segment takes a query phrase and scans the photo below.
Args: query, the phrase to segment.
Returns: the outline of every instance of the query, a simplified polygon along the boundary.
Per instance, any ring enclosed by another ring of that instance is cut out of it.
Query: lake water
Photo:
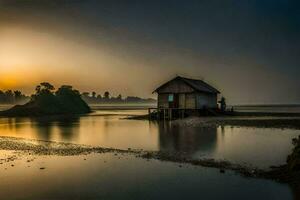
[[[201,198],[206,199],[293,199],[293,194],[288,186],[265,180],[247,179],[228,171],[224,174],[220,174],[219,170],[187,165],[180,167],[176,163],[164,162],[153,160],[149,161],[131,156],[123,156],[119,158],[111,154],[92,154],[87,156],[79,156],[61,157],[57,156],[47,157],[38,157],[34,162],[27,164],[26,158],[16,161],[13,168],[8,162],[0,166],[0,197],[8,197],[4,199],[141,199],[197,199]],[[160,123],[138,120],[128,120],[122,119],[130,115],[146,114],[147,110],[140,109],[122,110],[111,109],[101,110],[95,109],[94,113],[79,117],[17,118],[0,118],[0,136],[8,136],[66,142],[124,149],[128,148],[149,150],[176,151],[185,152],[187,156],[198,158],[206,158],[225,159],[232,162],[256,166],[263,168],[284,163],[287,155],[292,151],[291,139],[300,135],[299,130],[285,129],[257,128],[219,126],[207,128],[183,127],[174,126],[172,122]],[[39,167],[47,167],[40,171]]]
[[[244,163],[255,166],[262,167],[267,167],[284,163],[287,155],[291,152],[292,148],[291,141],[300,134],[300,130],[263,128],[256,128],[220,126],[205,128],[172,126],[172,122],[160,123],[143,120],[130,120],[122,119],[130,115],[146,114],[147,110],[97,110],[93,113],[85,116],[77,117],[66,117],[28,118],[0,118],[0,136],[9,136],[25,138],[67,142],[105,147],[111,147],[121,149],[129,149],[159,150],[172,152],[177,151],[184,152],[188,156],[198,158],[209,158],[224,159],[238,163]]]
[[[14,162],[14,167],[11,167],[11,163],[7,163],[0,165],[0,198],[7,200],[15,199],[46,200],[57,200],[82,199],[86,200],[103,199],[109,199],[136,200],[143,199],[147,200],[168,199],[176,200],[183,199],[207,199],[211,200],[228,199],[238,199],[251,200],[255,199],[274,200],[288,200],[293,199],[293,193],[287,185],[279,184],[271,181],[255,179],[247,179],[228,171],[224,174],[220,174],[219,170],[208,168],[185,165],[181,167],[175,163],[152,160],[148,161],[130,156],[123,156],[119,158],[113,154],[93,154],[86,156],[70,156],[66,157],[52,156],[38,157],[35,161],[28,163],[25,158]],[[39,169],[45,166],[44,170]]]

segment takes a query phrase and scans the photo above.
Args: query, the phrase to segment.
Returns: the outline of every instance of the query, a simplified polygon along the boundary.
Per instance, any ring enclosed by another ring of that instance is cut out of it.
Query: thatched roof
[[[195,90],[199,92],[216,93],[221,93],[218,90],[205,82],[201,80],[196,79],[192,79],[179,76],[178,76],[173,79],[165,83],[159,87],[155,90],[154,89],[153,93],[156,92],[165,86],[172,81],[179,80],[183,81],[185,83],[191,87]]]

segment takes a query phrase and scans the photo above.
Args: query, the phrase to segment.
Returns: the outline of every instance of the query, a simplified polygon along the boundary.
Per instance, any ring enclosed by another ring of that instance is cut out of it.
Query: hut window
[[[173,94],[169,94],[168,99],[169,102],[173,102],[174,100],[174,95]]]

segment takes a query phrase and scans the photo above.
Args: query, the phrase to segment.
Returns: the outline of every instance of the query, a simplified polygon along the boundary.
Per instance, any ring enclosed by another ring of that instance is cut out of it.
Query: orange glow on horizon
[[[17,76],[19,75],[12,73],[1,73],[0,85],[0,89],[3,90],[11,89],[15,88],[19,86],[19,79],[21,78]]]
[[[0,72],[1,76],[0,81],[0,90],[22,90],[23,93],[24,91],[23,92],[24,87],[30,89],[24,92],[27,93],[31,93],[31,89],[28,88],[34,88],[35,82],[38,82],[38,74],[34,73],[35,72],[30,69],[30,67],[20,66],[9,67],[5,67],[2,65],[0,65]],[[11,66],[13,65],[8,65]]]

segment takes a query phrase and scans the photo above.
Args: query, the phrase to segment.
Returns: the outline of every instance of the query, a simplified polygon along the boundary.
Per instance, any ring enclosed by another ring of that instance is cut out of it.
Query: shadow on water
[[[78,137],[79,133],[79,124],[80,118],[77,116],[52,116],[50,117],[28,118],[11,118],[9,124],[9,129],[13,130],[18,133],[19,132],[23,134],[24,130],[26,133],[26,127],[28,127],[28,122],[31,129],[30,130],[32,133],[33,129],[37,138],[50,141],[56,138],[60,138],[66,141],[71,141]]]
[[[169,121],[164,123],[158,123],[159,137],[159,144],[160,150],[164,151],[173,152],[181,152],[188,156],[192,156],[198,152],[204,152],[211,151],[215,149],[217,144],[217,126],[209,127],[189,127],[189,128],[177,126],[172,125]]]
[[[61,137],[63,139],[68,141],[72,140],[77,137],[79,133],[78,128],[79,130],[79,122],[80,118],[77,116],[67,116],[69,117],[63,116],[56,116],[58,117],[36,118],[32,119],[33,123],[32,123],[35,127],[37,131],[40,135],[40,137],[42,137],[46,140],[51,140],[53,136],[57,135]]]

